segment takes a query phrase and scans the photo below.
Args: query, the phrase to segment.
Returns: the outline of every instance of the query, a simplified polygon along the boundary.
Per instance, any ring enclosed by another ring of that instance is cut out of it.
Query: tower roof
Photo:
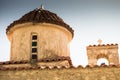
[[[62,27],[64,27],[72,33],[73,36],[74,34],[74,32],[72,28],[67,24],[58,16],[54,13],[51,12],[47,10],[45,10],[41,7],[40,9],[35,9],[32,11],[31,11],[23,16],[18,20],[17,20],[12,23],[7,27],[6,32],[7,32],[15,25],[29,22],[32,22],[35,23],[33,22],[38,23],[49,23],[59,25]]]

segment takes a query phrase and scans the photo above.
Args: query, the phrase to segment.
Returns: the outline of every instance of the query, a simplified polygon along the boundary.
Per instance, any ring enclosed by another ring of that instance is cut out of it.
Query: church
[[[45,10],[41,7],[40,9],[36,9],[26,14],[20,19],[16,21],[15,21],[11,24],[10,25],[6,30],[7,35],[9,40],[10,40],[11,44],[11,54],[10,61],[27,61],[32,63],[36,63],[40,61],[47,61],[49,62],[59,60],[61,61],[56,61],[59,63],[55,63],[52,65],[56,65],[56,64],[60,65],[64,64],[65,65],[70,65],[68,64],[70,61],[70,57],[69,43],[72,39],[74,34],[72,28],[68,25],[59,17],[55,14],[49,11]],[[67,60],[65,62],[63,61],[62,63],[61,60]],[[46,65],[48,64],[43,64]]]
[[[97,80],[119,80],[120,67],[119,63],[118,48],[118,44],[106,44],[90,45],[86,47],[87,54],[88,58],[88,64],[86,67],[78,66],[77,68],[72,65],[72,62],[70,56],[70,41],[73,39],[74,35],[74,31],[68,24],[64,22],[62,18],[61,18],[56,14],[47,10],[44,10],[43,6],[42,5],[39,9],[35,9],[22,16],[19,20],[17,20],[12,23],[7,27],[6,32],[8,38],[11,44],[10,55],[10,61],[2,62],[0,62],[0,71],[1,71],[0,75],[0,79],[3,80],[74,80],[94,80],[95,77],[96,79]],[[104,64],[103,63],[100,67],[96,64],[98,59],[100,59],[101,58],[105,58],[108,60],[109,64],[108,66]],[[103,72],[106,71],[108,72]],[[98,73],[100,74],[95,74]],[[102,75],[105,74],[107,75]],[[115,76],[110,76],[113,75]]]

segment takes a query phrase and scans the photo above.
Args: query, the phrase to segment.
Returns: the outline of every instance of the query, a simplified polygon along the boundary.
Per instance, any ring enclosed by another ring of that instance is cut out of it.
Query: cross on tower
[[[40,7],[40,10],[44,10],[44,6],[42,4]]]
[[[99,46],[100,44],[101,46],[102,41],[100,38],[98,41]]]

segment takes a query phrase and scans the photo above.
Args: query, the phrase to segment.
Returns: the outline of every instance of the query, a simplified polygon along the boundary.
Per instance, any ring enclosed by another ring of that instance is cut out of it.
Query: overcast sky
[[[78,64],[87,64],[86,47],[86,46],[90,45],[97,44],[98,39],[102,39],[103,43],[102,41],[103,44],[112,43],[118,43],[120,46],[120,0],[0,0],[0,61],[4,61],[9,60],[10,54],[10,44],[7,38],[6,33],[6,29],[9,24],[18,19],[30,11],[34,10],[35,8],[39,8],[41,4],[43,4],[45,9],[55,13],[62,18],[65,22],[71,26],[74,30],[75,31],[73,40],[71,46],[71,57],[75,65]]]

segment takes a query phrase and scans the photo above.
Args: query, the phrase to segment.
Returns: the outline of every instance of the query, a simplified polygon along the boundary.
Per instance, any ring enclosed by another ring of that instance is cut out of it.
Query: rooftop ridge
[[[116,44],[111,43],[113,44],[104,44],[98,45],[100,44],[96,45],[90,45],[87,47],[93,47],[104,46],[117,46],[119,44],[115,43]]]
[[[51,58],[47,58],[39,60],[37,61],[40,62],[52,62],[61,61],[68,60],[71,66],[72,64],[70,57],[66,57],[62,56],[64,57]],[[10,61],[0,62],[0,65],[4,65],[15,64],[21,64],[32,63],[30,61],[24,60],[22,61]]]
[[[58,69],[72,69],[72,68],[76,69],[83,68],[81,69],[86,69],[93,68],[91,69],[98,68],[115,68],[113,67],[118,68],[120,68],[120,64],[118,65],[112,65],[106,66],[108,65],[102,65],[100,66],[96,65],[92,66],[88,65],[84,67],[81,65],[77,66],[79,67],[71,66],[59,66],[61,65],[53,66],[42,66],[44,65],[40,66],[33,66],[19,67],[0,67],[0,70],[4,71],[11,70],[36,70],[41,69],[39,70],[51,69],[49,70]]]

